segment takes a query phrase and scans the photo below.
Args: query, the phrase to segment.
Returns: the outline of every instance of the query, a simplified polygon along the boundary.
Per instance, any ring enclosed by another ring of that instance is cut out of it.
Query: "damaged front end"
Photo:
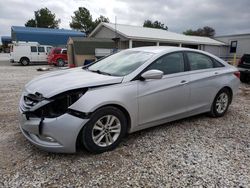
[[[44,98],[42,94],[38,93],[32,94],[27,94],[25,91],[23,94],[20,101],[20,127],[22,132],[27,139],[35,145],[42,149],[49,151],[58,152],[66,152],[70,153],[75,152],[76,139],[82,127],[88,120],[89,114],[70,109],[68,108],[74,103],[82,96],[87,92],[87,88],[82,88],[84,89],[79,89],[67,91],[57,95],[50,98]]]
[[[32,94],[24,94],[22,97],[20,106],[22,113],[26,115],[27,119],[31,117],[36,118],[55,118],[60,116],[68,112],[69,113],[74,113],[73,111],[67,108],[77,101],[80,97],[86,93],[87,89],[88,88],[82,88],[84,89],[79,89],[67,91],[59,94],[48,99],[43,97],[42,94],[38,93]],[[76,117],[77,115],[81,115],[76,113]]]

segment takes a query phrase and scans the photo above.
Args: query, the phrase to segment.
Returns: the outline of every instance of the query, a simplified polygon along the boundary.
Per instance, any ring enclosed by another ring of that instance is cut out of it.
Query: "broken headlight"
[[[32,112],[27,113],[27,115],[31,117],[32,116],[44,118],[54,118],[64,114],[67,112],[69,106],[70,106],[78,100],[87,90],[88,89],[78,89],[76,90],[71,90],[57,95],[49,99],[51,102]]]

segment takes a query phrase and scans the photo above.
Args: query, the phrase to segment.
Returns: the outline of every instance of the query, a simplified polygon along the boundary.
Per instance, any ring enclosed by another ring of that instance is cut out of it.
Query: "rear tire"
[[[95,112],[94,113],[91,118],[88,122],[84,127],[82,133],[82,143],[87,150],[92,153],[100,153],[112,150],[116,148],[121,141],[122,139],[125,135],[127,131],[127,120],[123,112],[116,108],[111,106],[107,106],[99,109]]]
[[[209,112],[210,116],[215,117],[222,117],[227,111],[231,101],[232,96],[229,90],[225,88],[222,88],[217,94],[213,102],[210,113]]]
[[[28,58],[22,58],[21,57],[20,62],[23,66],[25,66],[29,65],[30,61]]]

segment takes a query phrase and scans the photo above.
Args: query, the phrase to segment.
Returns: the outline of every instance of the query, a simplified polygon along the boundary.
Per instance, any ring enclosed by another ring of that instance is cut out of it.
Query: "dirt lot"
[[[250,184],[250,85],[242,84],[238,95],[232,104],[227,114],[223,117],[218,119],[210,118],[205,115],[201,115],[194,117],[160,126],[132,134],[126,137],[120,146],[114,151],[97,155],[93,155],[83,151],[71,155],[46,153],[36,148],[27,141],[21,133],[18,126],[18,107],[19,97],[25,82],[42,73],[35,70],[40,66],[34,66],[22,67],[24,66],[11,65],[7,62],[0,62],[0,183],[0,187],[84,187],[98,186],[105,187],[190,187],[196,186],[213,187],[248,187]]]

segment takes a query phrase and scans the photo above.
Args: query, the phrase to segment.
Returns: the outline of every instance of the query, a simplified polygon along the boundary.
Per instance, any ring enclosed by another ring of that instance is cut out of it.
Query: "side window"
[[[216,68],[220,67],[224,67],[224,65],[220,63],[220,62],[214,59],[213,58],[214,64],[215,69]]]
[[[43,47],[38,47],[38,52],[45,52],[45,48]]]
[[[62,53],[63,54],[67,54],[67,50],[63,50]]]
[[[31,46],[31,52],[37,52],[37,47],[35,46]]]
[[[167,55],[166,55],[160,58],[151,64],[147,69],[148,70],[150,70],[155,69],[160,70],[164,72],[164,76],[166,74],[171,74],[180,72],[184,72],[184,62],[183,53],[179,52],[175,53],[174,53]]]
[[[213,68],[213,63],[212,59],[205,55],[198,53],[187,52],[187,55],[190,67],[190,70],[197,70],[204,69]]]
[[[61,52],[61,50],[59,49],[55,49],[54,52],[54,54],[60,54]]]
[[[51,47],[47,47],[47,49],[46,49],[49,54],[51,50]]]

